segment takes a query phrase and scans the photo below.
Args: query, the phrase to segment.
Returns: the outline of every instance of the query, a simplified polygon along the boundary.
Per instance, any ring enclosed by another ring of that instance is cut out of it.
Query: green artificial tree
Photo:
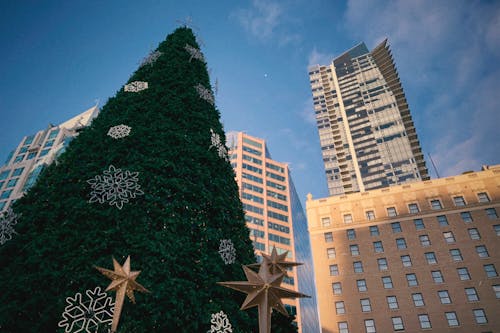
[[[225,154],[225,137],[218,112],[214,105],[207,68],[195,37],[189,28],[181,27],[166,38],[129,79],[128,84],[107,101],[98,117],[74,139],[58,160],[43,171],[36,185],[13,206],[18,218],[13,238],[0,247],[0,331],[8,333],[51,332],[65,332],[69,326],[58,326],[68,303],[67,298],[91,290],[99,285],[103,291],[110,281],[96,270],[96,266],[112,269],[112,257],[122,266],[130,254],[132,271],[142,271],[136,280],[151,293],[135,293],[136,304],[125,301],[117,332],[206,332],[211,330],[212,315],[223,311],[231,324],[233,332],[257,332],[256,311],[239,311],[244,297],[215,283],[219,281],[240,280],[244,278],[241,265],[256,262],[232,168]],[[222,256],[220,252],[222,240],[231,241],[236,253]],[[107,332],[109,321],[94,328],[98,332]],[[92,317],[95,313],[89,312],[81,316]],[[72,316],[82,319],[79,313],[73,312]],[[282,326],[291,325],[288,318]]]

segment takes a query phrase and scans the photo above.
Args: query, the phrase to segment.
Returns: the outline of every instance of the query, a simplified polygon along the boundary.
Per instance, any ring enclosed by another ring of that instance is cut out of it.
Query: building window
[[[328,248],[327,251],[327,255],[328,259],[335,259],[336,257],[336,253],[335,248]]]
[[[435,210],[439,210],[442,209],[442,205],[439,199],[435,199],[430,201],[431,209]]]
[[[488,323],[488,321],[484,310],[482,309],[474,309],[473,312],[474,317],[477,324],[484,324]]]
[[[401,255],[401,260],[404,267],[411,267],[412,265],[411,259],[410,255],[403,255],[402,257]]]
[[[329,268],[330,272],[330,276],[338,276],[339,274],[338,265],[336,264],[332,264],[334,265],[330,265]]]
[[[25,155],[23,154],[21,155],[16,156],[15,160],[14,158],[14,163],[16,163],[20,162],[24,159]]]
[[[465,201],[463,197],[464,196],[457,196],[453,197],[453,199],[455,206],[459,207],[464,206],[466,205]]]
[[[494,265],[492,264],[486,264],[488,265],[483,265],[484,269],[485,272],[488,278],[497,277],[498,275],[498,274]]]
[[[4,190],[0,196],[0,199],[5,199],[9,198],[12,192],[12,190],[6,190],[5,192]]]
[[[470,212],[461,212],[460,215],[463,221],[463,222],[468,223],[474,222],[473,221],[473,220],[472,216]]]
[[[418,213],[419,213],[419,208],[417,204],[416,203],[412,203],[408,205],[409,211],[409,213],[413,214]]]
[[[387,270],[388,268],[388,266],[386,258],[379,258],[378,260],[377,258],[378,268],[381,271]]]
[[[468,228],[469,237],[473,240],[477,240],[481,239],[481,237],[477,228],[470,228],[469,230]]]
[[[489,256],[489,254],[487,250],[486,246],[482,245],[475,247],[477,253],[480,258],[488,258]]]
[[[442,291],[438,291],[438,296],[442,304],[452,304],[451,299],[447,290],[440,290]]]
[[[433,279],[434,283],[438,284],[439,283],[443,283],[444,281],[443,275],[442,274],[440,270],[435,270],[437,271],[431,271],[431,275]]]
[[[7,183],[5,188],[14,187],[17,183],[19,178],[13,178],[15,179],[10,179]]]
[[[446,231],[448,232],[443,232],[443,236],[445,240],[446,243],[451,244],[449,243],[453,243],[455,242],[455,238],[452,232],[450,231]]]
[[[419,316],[418,314],[419,323],[421,328],[423,329],[427,329],[432,328],[430,320],[428,314],[420,314]]]
[[[348,323],[346,322],[338,322],[338,325],[339,333],[349,333],[348,327]]]
[[[0,202],[0,211],[4,208],[7,202],[8,201],[4,201]]]
[[[470,275],[467,268],[465,267],[461,267],[463,268],[457,268],[457,272],[460,280],[464,281],[465,280],[470,280]]]
[[[359,246],[356,244],[352,244],[354,245],[350,245],[350,248],[351,256],[359,256],[360,254],[359,250]]]
[[[356,281],[358,290],[360,292],[366,292],[367,290],[367,286],[366,281],[365,279],[361,279]]]
[[[445,316],[448,323],[448,326],[451,327],[459,326],[459,322],[457,316],[455,312],[445,312]]]
[[[396,244],[398,249],[406,249],[407,247],[407,246],[406,242],[404,238],[399,238],[397,239],[396,240]]]
[[[425,227],[424,223],[422,219],[416,219],[415,218],[414,223],[416,230],[420,230],[425,229]]]
[[[387,296],[386,298],[389,309],[394,310],[399,309],[398,303],[397,301],[397,297],[395,296]]]
[[[389,217],[393,217],[397,216],[397,212],[395,207],[388,207],[387,210],[387,214]]]
[[[50,147],[49,149],[45,149],[41,151],[39,156],[37,157],[42,157],[48,154],[50,150]]]
[[[398,233],[402,232],[402,231],[401,227],[400,222],[393,222],[395,223],[391,223],[391,226],[393,233]]]
[[[1,172],[0,173],[0,180],[4,180],[8,178],[10,171],[11,170],[6,170]]]
[[[393,287],[393,285],[392,280],[390,276],[384,276],[386,277],[382,277],[382,282],[385,289],[392,289]]]
[[[402,317],[392,317],[392,322],[394,331],[402,331],[404,330],[404,326],[403,322]]]
[[[437,264],[437,259],[434,252],[428,252],[424,254],[428,264]]]
[[[413,293],[412,295],[412,299],[416,308],[417,307],[425,306],[424,299],[423,300],[423,295],[420,293]]]
[[[490,202],[490,199],[487,193],[486,192],[482,192],[477,194],[478,200],[481,204],[482,203]]]
[[[375,216],[374,211],[366,211],[366,216],[367,220],[374,220],[375,218]]]
[[[367,319],[363,322],[365,322],[365,332],[368,333],[376,333],[375,323],[373,319]]]
[[[463,261],[463,256],[462,258],[461,251],[458,249],[451,249],[449,250],[450,256],[451,256],[453,261]]]
[[[339,301],[335,302],[336,313],[337,315],[344,314],[345,314],[345,305],[343,301]]]
[[[353,262],[353,266],[355,274],[356,273],[361,273],[363,272],[363,268],[362,263],[361,261],[355,261],[357,262]]]
[[[422,247],[426,247],[431,245],[431,243],[428,235],[420,235],[419,238],[420,242]]]
[[[13,177],[19,176],[23,173],[24,169],[23,166],[22,168],[18,168],[13,171],[12,176]]]
[[[371,304],[369,299],[360,299],[360,301],[362,312],[371,312]]]
[[[334,282],[333,284],[332,282],[332,286],[333,294],[336,295],[341,295],[342,293],[342,289],[341,282]]]
[[[439,224],[439,226],[447,226],[449,224],[446,216],[444,215],[439,215],[441,216],[437,216],[437,220]]]
[[[490,219],[497,219],[498,217],[497,213],[495,209],[496,208],[488,208],[486,209],[485,210],[485,211],[487,215],[489,218]]]
[[[379,231],[378,226],[370,226],[369,229],[370,231],[370,235],[373,236],[379,236]]]
[[[321,218],[323,228],[324,227],[326,227],[331,225],[331,222],[329,217],[323,217],[325,218]]]
[[[351,223],[353,222],[352,215],[350,214],[345,214],[343,217],[344,223]]]
[[[356,233],[354,229],[349,229],[345,232],[347,233],[347,237],[349,240],[353,240],[356,239]]]
[[[406,274],[406,278],[407,280],[408,286],[418,286],[418,281],[416,275],[417,274],[412,273],[410,274]]]
[[[498,299],[500,299],[500,285],[493,285],[492,287],[493,289],[494,294],[495,292],[495,297]]]
[[[333,242],[333,236],[332,232],[326,232],[325,234],[324,232],[324,236],[325,242],[329,243],[332,242]]]
[[[384,250],[383,246],[382,241],[375,241],[377,242],[373,242],[374,252],[376,253],[380,253],[384,252]]]
[[[476,289],[473,287],[469,287],[471,288],[465,288],[465,294],[467,298],[468,301],[471,302],[479,301],[479,298]]]
[[[496,236],[500,236],[500,224],[496,225],[493,225],[493,228],[495,232]]]

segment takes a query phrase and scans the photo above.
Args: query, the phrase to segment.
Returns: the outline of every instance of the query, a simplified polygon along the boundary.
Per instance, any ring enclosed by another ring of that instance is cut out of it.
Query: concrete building
[[[327,180],[330,195],[339,195],[363,191],[411,182],[430,179],[406,99],[387,41],[386,40],[369,52],[363,42],[333,60],[330,65],[317,65],[309,67],[309,74],[320,141]]]
[[[46,130],[42,130],[33,135],[25,136],[18,145],[9,155],[4,165],[0,167],[0,212],[5,211],[10,205],[13,202],[22,196],[35,182],[40,173],[44,167],[52,163],[65,149],[69,143],[78,133],[81,128],[87,126],[99,114],[99,109],[97,105],[89,109],[65,122],[58,125],[49,125]]]
[[[313,200],[309,194],[306,206],[318,295],[321,328],[323,333],[396,332],[500,332],[500,276],[500,218],[500,165],[484,167],[482,171],[346,195]]]
[[[313,273],[312,261],[309,240],[307,232],[307,223],[303,209],[293,184],[287,164],[275,161],[271,157],[265,141],[259,138],[253,137],[241,132],[232,132],[227,134],[227,144],[229,148],[229,155],[240,191],[240,196],[245,212],[245,217],[258,258],[261,250],[269,254],[274,246],[280,254],[287,251],[289,260],[305,263],[304,265],[294,268],[283,281],[283,287],[296,290],[314,297],[309,299],[289,300],[283,300],[289,312],[296,315],[296,319],[300,332],[307,333],[314,333],[319,332]]]

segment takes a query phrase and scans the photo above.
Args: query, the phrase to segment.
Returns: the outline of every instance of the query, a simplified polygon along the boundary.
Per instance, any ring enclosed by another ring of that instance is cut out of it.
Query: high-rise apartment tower
[[[309,67],[309,74],[320,141],[330,195],[339,195],[385,187],[404,183],[429,179],[428,173],[409,109],[387,41],[385,40],[370,52],[363,42],[333,60],[330,65],[317,65]]]
[[[257,256],[262,252],[270,253],[275,246],[279,255],[288,250],[288,260],[304,263],[303,265],[292,269],[284,279],[282,286],[291,289],[310,295],[312,298],[289,300],[283,300],[289,313],[295,314],[300,333],[318,333],[319,329],[310,243],[307,231],[307,221],[301,204],[293,184],[287,164],[275,161],[271,158],[265,140],[250,136],[242,132],[231,132],[226,135],[231,163],[234,169],[238,185],[247,223]]]

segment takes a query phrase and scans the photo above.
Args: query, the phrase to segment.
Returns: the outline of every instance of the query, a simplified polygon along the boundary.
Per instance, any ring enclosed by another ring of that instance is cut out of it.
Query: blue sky
[[[2,48],[0,68],[0,160],[4,158],[22,137],[44,128],[50,123],[60,123],[89,108],[99,99],[101,105],[123,85],[144,56],[189,16],[203,44],[202,49],[211,72],[211,80],[219,82],[217,104],[226,130],[239,130],[266,139],[273,158],[290,164],[294,181],[301,199],[310,191],[315,198],[327,196],[327,192],[317,131],[314,120],[307,68],[311,64],[327,64],[334,57],[363,40],[370,50],[387,36],[389,41],[425,155],[431,154],[441,177],[455,175],[467,170],[479,170],[481,164],[500,164],[500,102],[500,4],[495,1],[393,1],[329,0],[179,1],[155,0],[133,1],[49,1],[24,1],[0,2],[0,44]],[[432,178],[437,176],[428,161]]]

